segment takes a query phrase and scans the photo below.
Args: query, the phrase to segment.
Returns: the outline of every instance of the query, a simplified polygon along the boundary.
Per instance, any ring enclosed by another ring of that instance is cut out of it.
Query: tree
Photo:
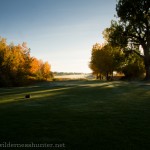
[[[52,72],[50,72],[50,66],[48,62],[44,62],[33,57],[33,59],[30,55],[30,50],[27,46],[27,43],[23,42],[22,44],[15,45],[12,43],[9,45],[7,44],[6,39],[0,37],[0,86],[17,86],[24,85],[34,79],[35,80],[47,80],[48,78],[52,78]]]
[[[32,58],[31,66],[30,71],[31,75],[37,79],[40,80],[47,80],[47,79],[52,77],[51,68],[50,64],[48,62],[44,62],[41,60],[36,59],[38,58]]]
[[[30,72],[32,76],[36,76],[36,75],[40,69],[39,59],[38,61],[38,59],[33,57],[31,63],[31,65]]]
[[[101,54],[99,54],[102,47],[103,46],[97,43],[94,45],[93,46],[91,54],[91,60],[89,64],[89,68],[92,70],[94,75],[96,75],[97,80],[98,79],[101,78],[101,73],[100,64],[100,60],[99,55]]]
[[[27,47],[25,49],[20,45],[15,46],[14,44],[7,45],[6,40],[7,39],[1,38],[0,41],[0,75],[1,81],[0,81],[2,86],[9,85],[19,85],[26,80],[29,73],[31,58],[29,53],[30,53]]]
[[[113,71],[117,71],[121,67],[123,59],[123,52],[117,47],[112,47],[112,46],[108,44],[104,45],[95,44],[93,47],[92,51],[91,60],[89,66],[93,71],[93,73],[97,75],[97,78],[100,78],[102,74],[104,76],[105,76],[107,80],[109,80],[109,76],[113,76]]]
[[[41,70],[42,68],[42,74],[43,78],[47,80],[49,77],[50,79],[50,70],[51,68],[48,62],[45,62],[42,66]]]
[[[121,23],[113,20],[111,21],[111,25],[108,29],[107,27],[103,32],[103,36],[106,41],[105,42],[110,44],[111,46],[115,47],[119,47],[123,49],[125,49],[126,48],[128,44],[128,40],[126,36],[125,35],[124,27],[120,24]]]
[[[107,34],[109,31],[109,36],[107,37],[111,43],[119,45],[126,50],[125,47],[131,48],[130,49],[130,51],[134,52],[144,59],[144,64],[146,72],[146,76],[145,78],[146,80],[150,80],[150,1],[148,0],[119,0],[117,6],[116,4],[116,9],[118,18],[118,22],[113,22],[110,28],[107,29]],[[136,47],[138,47],[141,45],[142,48],[144,52],[144,55],[142,55],[136,51]]]
[[[1,86],[10,85],[11,83],[9,79],[9,72],[8,67],[7,67],[5,62],[8,61],[8,60],[10,56],[10,52],[7,45],[6,40],[6,39],[0,37],[0,84]]]
[[[122,68],[122,72],[124,73],[125,77],[125,79],[134,79],[143,77],[144,73],[145,72],[143,59],[138,55],[135,53],[128,53],[125,60],[124,64]]]

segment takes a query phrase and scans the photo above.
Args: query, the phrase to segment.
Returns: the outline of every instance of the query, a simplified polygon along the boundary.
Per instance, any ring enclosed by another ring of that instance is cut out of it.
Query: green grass
[[[52,144],[61,143],[65,143],[65,148],[49,148],[55,150],[131,150],[129,149],[138,150],[146,150],[150,149],[150,85],[141,85],[145,83],[132,82],[132,83],[117,81],[111,82],[89,81],[65,81],[67,82],[45,83],[32,87],[12,88],[0,89],[0,144],[4,142],[19,143],[47,143]],[[32,97],[29,99],[25,99],[24,96],[29,93]],[[25,149],[31,149],[30,147]]]

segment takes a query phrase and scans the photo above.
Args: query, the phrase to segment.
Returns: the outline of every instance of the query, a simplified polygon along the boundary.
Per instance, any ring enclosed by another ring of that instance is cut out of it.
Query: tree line
[[[113,20],[111,22],[111,26],[105,29],[103,33],[104,37],[106,41],[104,45],[95,44],[92,49],[91,56],[91,60],[89,66],[97,77],[98,78],[102,78],[104,75],[107,80],[113,75],[113,71],[124,73],[125,78],[138,78],[145,75],[145,80],[150,80],[150,0],[137,0],[139,1],[131,0],[118,0],[116,7],[117,16],[117,21]]]
[[[44,62],[41,60],[36,59],[38,58],[32,57],[31,57],[30,53],[30,49],[28,48],[26,43],[24,41],[22,44],[14,45],[13,43],[9,44],[7,44],[7,40],[1,37],[0,38],[0,87],[5,86],[19,86],[28,84],[36,80],[47,80],[51,78],[52,76],[51,67],[49,63],[48,62]]]
[[[114,72],[123,73],[127,79],[142,78],[144,73],[145,72],[143,59],[136,54],[132,53],[126,53],[119,47],[114,47],[107,43],[108,44],[101,45],[97,43],[93,46],[92,50],[91,59],[89,66],[93,71],[94,76],[95,75],[97,79],[104,79],[109,80],[113,79],[113,74]]]

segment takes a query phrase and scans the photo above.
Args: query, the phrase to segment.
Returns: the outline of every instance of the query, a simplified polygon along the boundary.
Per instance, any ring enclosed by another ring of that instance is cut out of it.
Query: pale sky
[[[88,66],[90,59],[92,46],[96,43],[101,43],[104,41],[103,38],[102,31],[106,28],[110,26],[111,21],[114,17],[116,4],[116,0],[0,0],[0,36],[7,39],[7,43],[13,42],[15,44],[20,44],[26,41],[28,46],[31,50],[31,55],[35,57],[44,61],[48,61],[51,65],[52,71],[65,72],[91,72]]]

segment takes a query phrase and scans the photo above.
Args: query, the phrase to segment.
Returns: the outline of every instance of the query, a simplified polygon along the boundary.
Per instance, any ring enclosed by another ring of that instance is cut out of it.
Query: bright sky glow
[[[16,44],[20,44],[23,42],[27,42],[29,48],[31,48],[31,55],[50,63],[52,67],[52,71],[67,72],[90,72],[92,71],[88,68],[88,64],[90,60],[91,51],[92,47],[95,43],[102,43],[103,41],[102,32],[105,28],[110,26],[110,22],[114,17],[115,12],[116,0],[0,0],[0,17],[1,21],[0,30],[0,36],[6,38],[8,43],[13,42]]]

